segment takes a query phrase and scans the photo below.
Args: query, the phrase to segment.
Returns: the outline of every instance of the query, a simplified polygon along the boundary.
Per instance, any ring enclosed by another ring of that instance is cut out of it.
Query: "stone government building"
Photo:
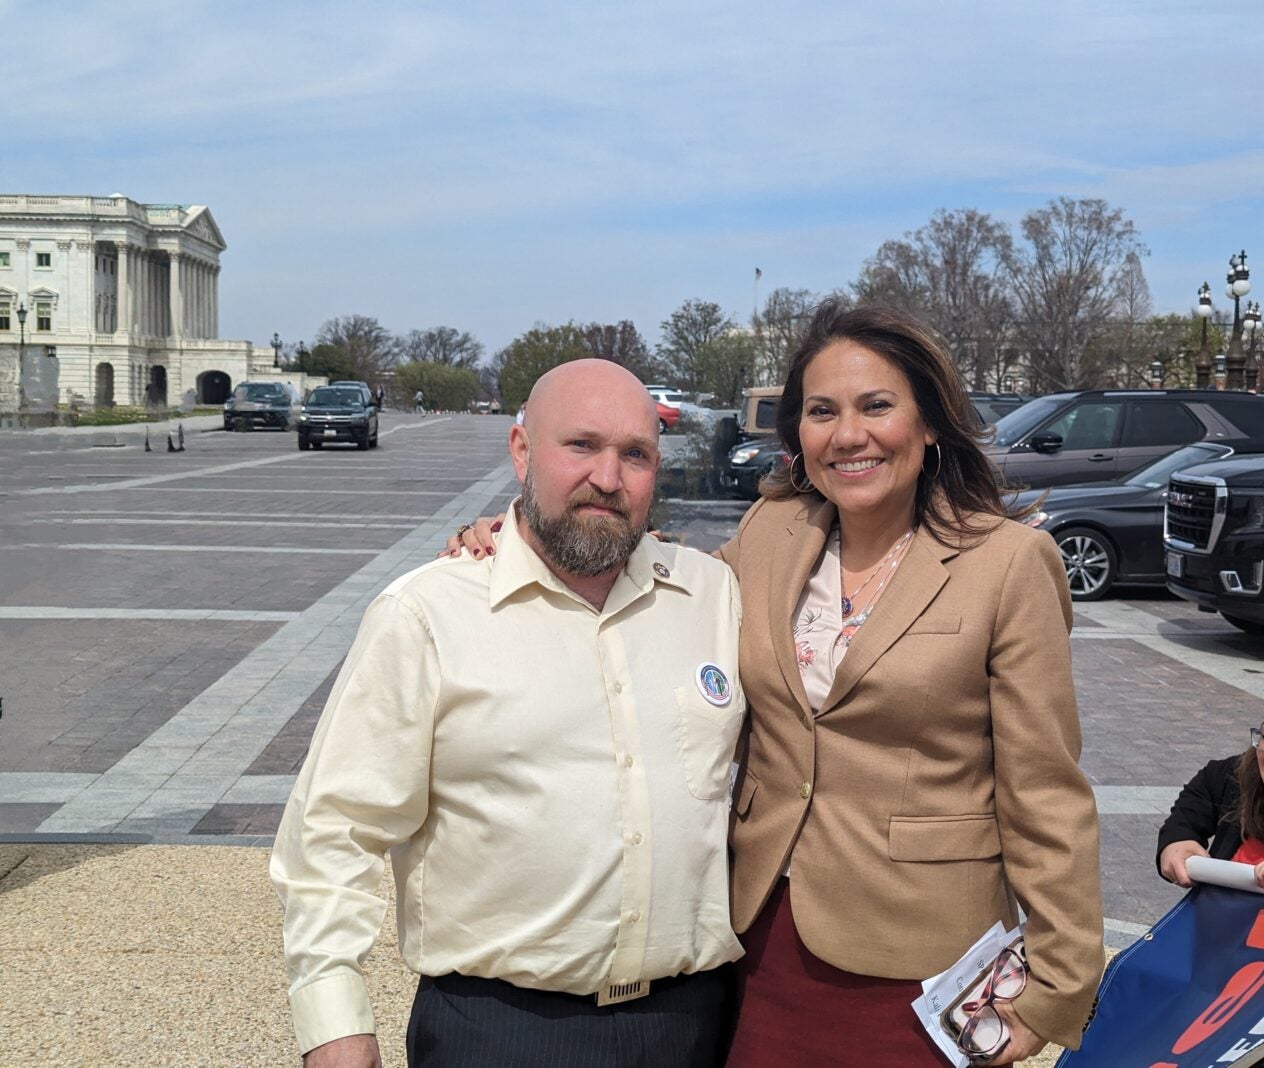
[[[0,413],[25,407],[75,403],[95,406],[223,402],[237,383],[250,378],[299,380],[275,366],[272,348],[256,349],[248,342],[218,338],[220,254],[228,247],[207,206],[139,203],[125,197],[0,195]],[[26,307],[25,350],[20,354],[19,305]]]

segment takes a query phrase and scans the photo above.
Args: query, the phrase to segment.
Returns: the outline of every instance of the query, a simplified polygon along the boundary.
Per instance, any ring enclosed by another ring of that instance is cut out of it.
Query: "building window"
[[[35,306],[36,320],[36,328],[37,332],[51,332],[52,328],[52,302],[36,302]]]
[[[0,269],[9,269],[11,266],[11,253],[7,251],[0,251]]]
[[[51,269],[52,265],[52,256],[51,252],[37,252],[35,265],[37,269]]]
[[[6,332],[11,331],[11,302],[0,302],[0,332]]]

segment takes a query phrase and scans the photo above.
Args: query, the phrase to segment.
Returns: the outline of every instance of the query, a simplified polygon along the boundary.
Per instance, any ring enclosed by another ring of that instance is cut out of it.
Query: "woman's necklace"
[[[869,585],[901,551],[914,533],[910,528],[894,545],[850,598],[846,593],[841,538],[841,529],[839,550],[840,572],[841,605],[842,619],[845,621],[851,618],[855,607],[855,602]],[[885,578],[882,585],[885,585]]]

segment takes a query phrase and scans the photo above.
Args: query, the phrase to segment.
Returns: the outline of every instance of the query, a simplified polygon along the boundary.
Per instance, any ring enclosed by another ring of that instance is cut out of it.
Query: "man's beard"
[[[522,491],[522,514],[549,562],[560,571],[583,577],[600,575],[626,562],[648,529],[648,517],[639,524],[633,524],[627,515],[625,502],[619,494],[606,494],[590,486],[568,502],[563,515],[553,518],[543,515],[533,491],[533,473],[529,465]],[[611,509],[616,514],[582,516],[576,513],[577,508],[589,504]]]

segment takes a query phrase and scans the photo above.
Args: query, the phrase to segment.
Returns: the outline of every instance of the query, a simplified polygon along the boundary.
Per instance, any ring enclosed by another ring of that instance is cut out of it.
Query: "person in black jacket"
[[[1211,761],[1183,787],[1158,835],[1156,865],[1162,877],[1183,887],[1192,885],[1185,865],[1191,856],[1202,856],[1255,864],[1257,882],[1264,887],[1264,750],[1259,746],[1264,733],[1263,726],[1250,729],[1251,748],[1237,756]]]

